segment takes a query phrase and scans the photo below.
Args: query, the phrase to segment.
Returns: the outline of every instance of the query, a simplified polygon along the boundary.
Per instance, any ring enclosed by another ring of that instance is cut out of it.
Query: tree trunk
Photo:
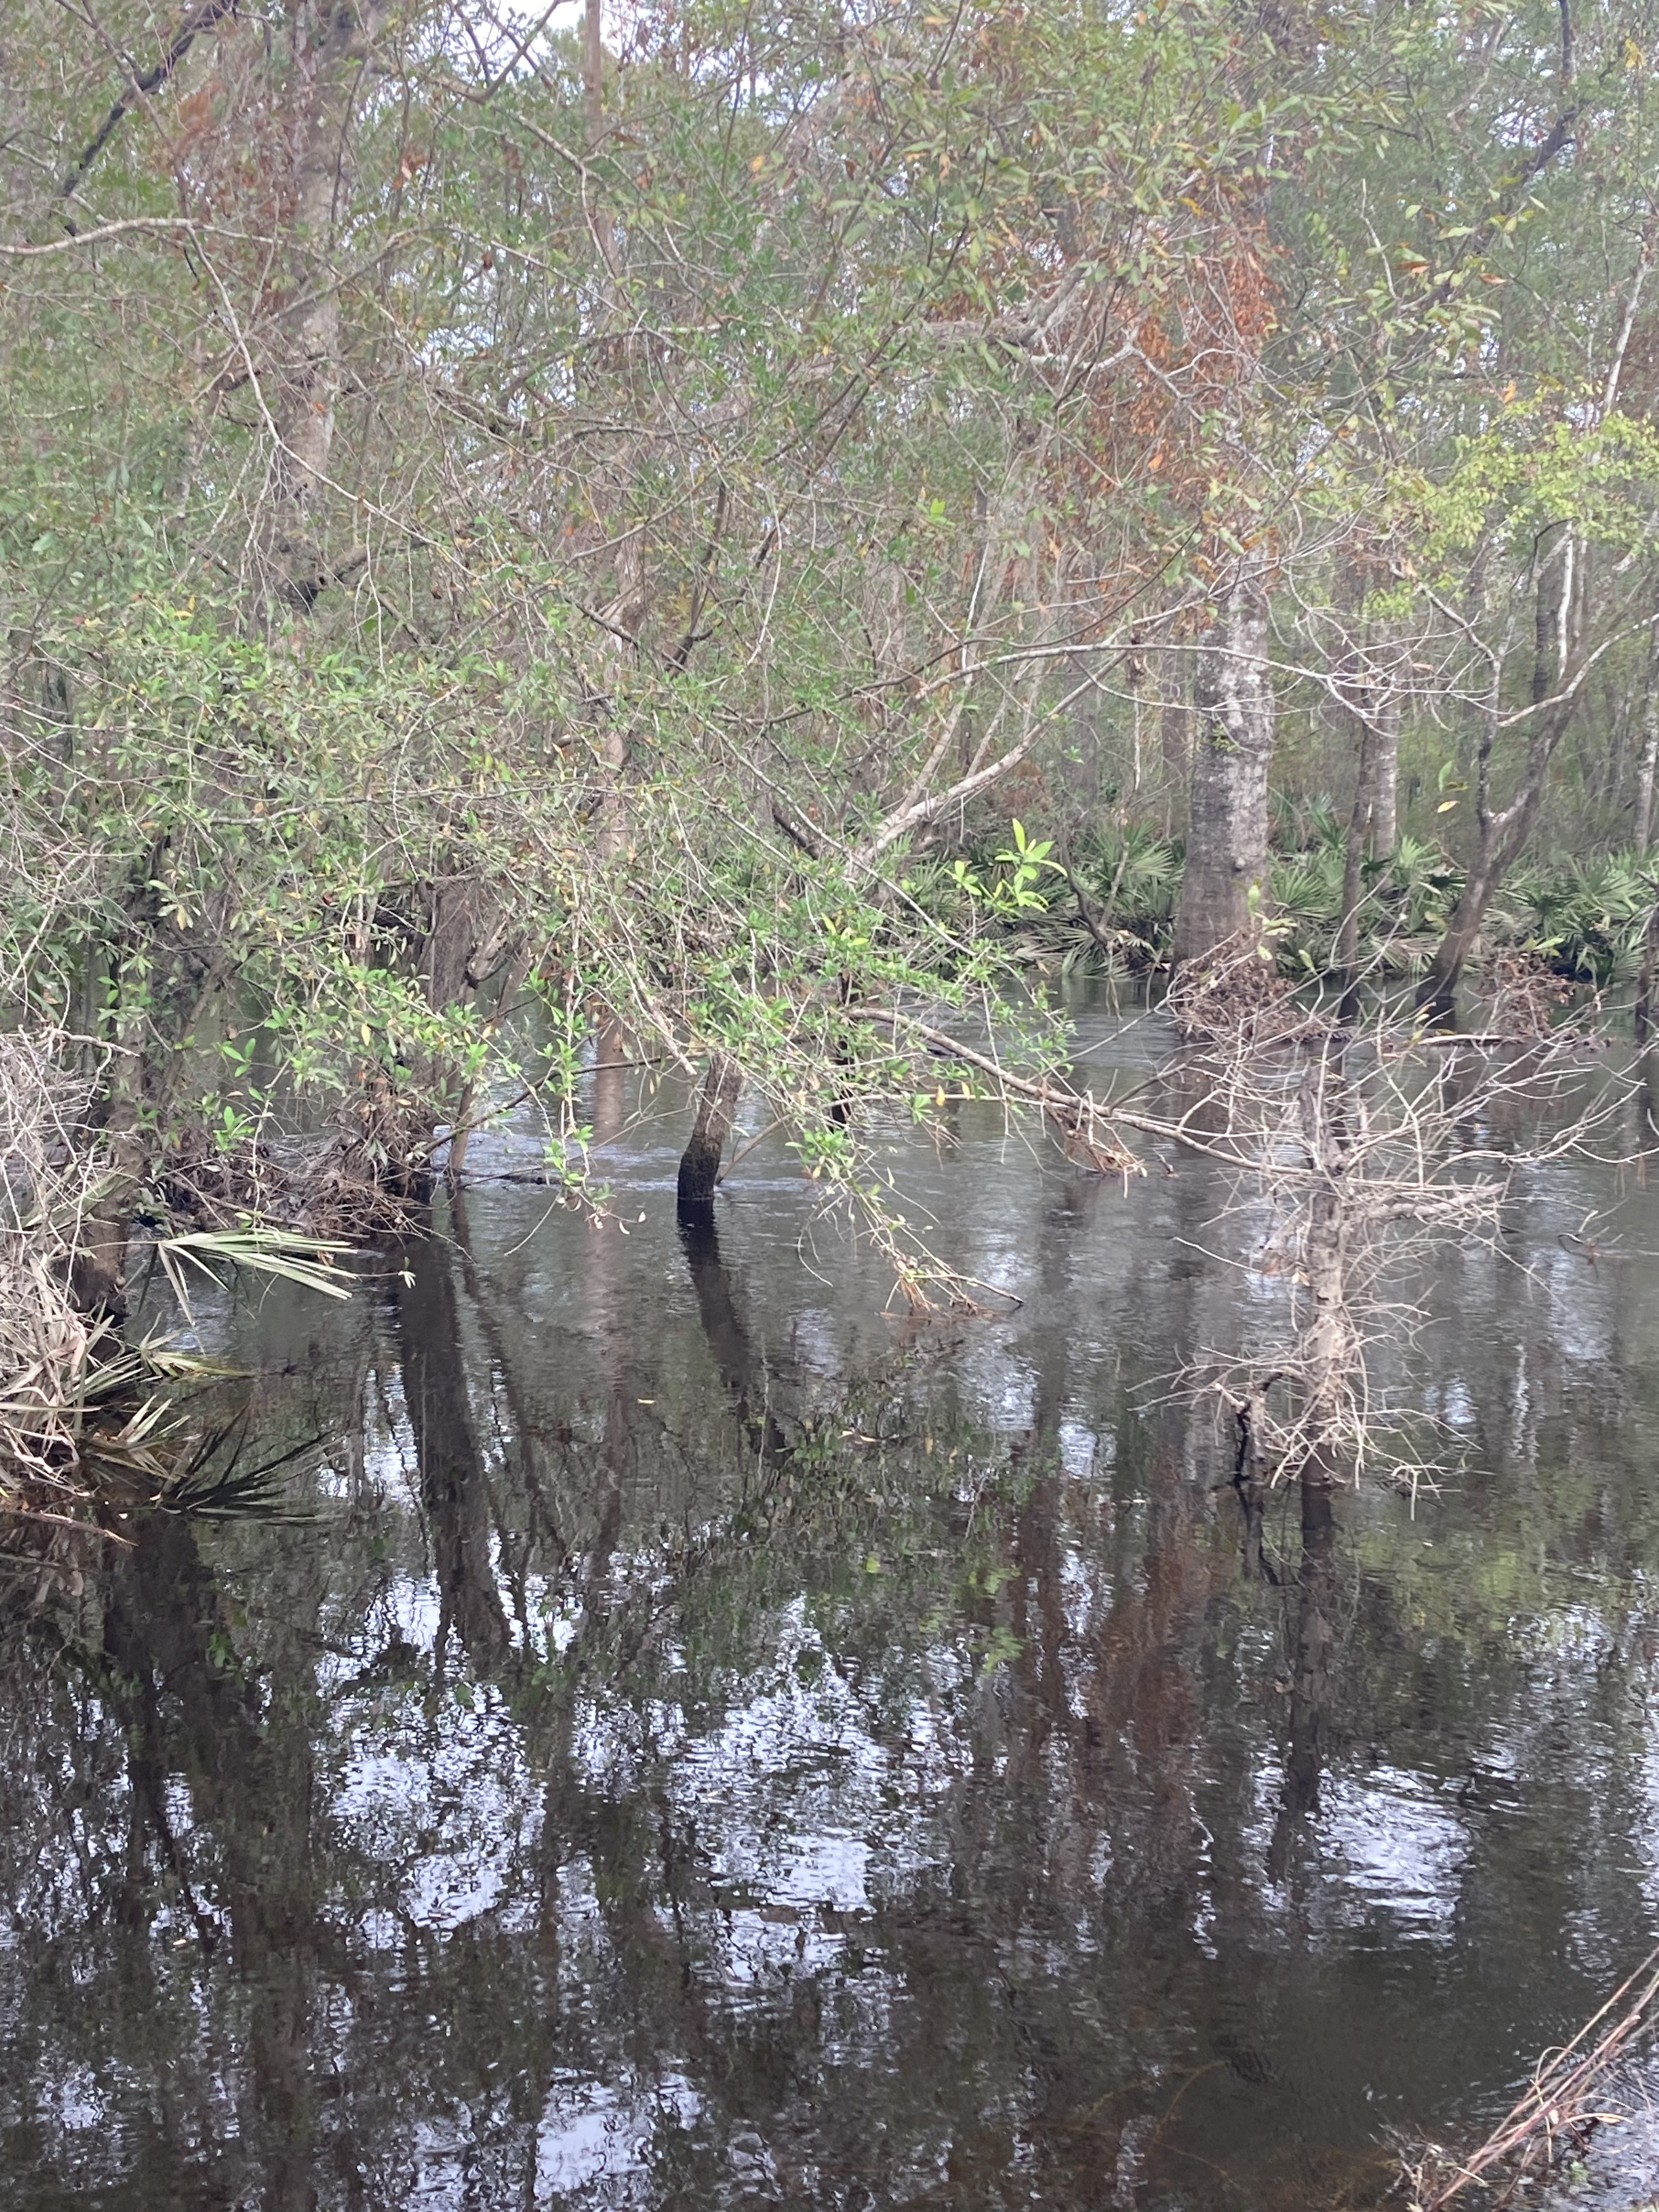
[[[143,1147],[139,1128],[140,1114],[132,1072],[124,1068],[109,1098],[101,1133],[110,1170],[103,1188],[81,1220],[70,1273],[70,1294],[78,1311],[88,1316],[102,1316],[120,1324],[128,1314],[125,1270],[143,1170]]]
[[[693,1130],[678,1166],[678,1208],[681,1217],[710,1218],[725,1146],[733,1125],[742,1079],[737,1061],[728,1054],[719,1052],[712,1058],[700,1093]]]
[[[276,466],[276,507],[268,545],[275,598],[300,611],[308,611],[331,576],[318,539],[316,517],[328,472],[342,374],[339,294],[327,263],[345,183],[355,94],[384,9],[384,0],[316,0],[308,48],[296,47],[295,66],[307,84],[296,165],[289,284],[292,304],[283,319],[275,417],[278,442]]]
[[[1441,1021],[1449,1021],[1455,1012],[1456,986],[1476,942],[1485,910],[1498,879],[1497,869],[1479,860],[1468,873],[1449,923],[1416,995],[1419,1008]]]
[[[1392,855],[1398,842],[1398,773],[1402,696],[1397,686],[1393,685],[1378,701],[1370,728],[1370,847],[1373,857],[1381,860]]]
[[[1633,840],[1637,852],[1645,857],[1652,841],[1656,768],[1659,766],[1659,625],[1656,625],[1650,639],[1646,690],[1643,715],[1643,739],[1639,759]]]
[[[1645,1047],[1651,1044],[1655,1037],[1654,1007],[1656,980],[1659,980],[1659,900],[1650,908],[1644,931],[1634,1008],[1634,1032],[1637,1042]]]
[[[1400,713],[1400,693],[1391,684],[1386,690],[1369,691],[1364,710],[1353,708],[1358,735],[1355,797],[1348,826],[1340,915],[1334,952],[1334,967],[1342,983],[1342,1018],[1352,1018],[1358,979],[1359,915],[1364,902],[1364,862],[1391,854],[1396,841],[1395,817]]]
[[[1417,991],[1419,1006],[1443,1019],[1453,1013],[1456,983],[1476,941],[1489,900],[1529,837],[1541,804],[1553,755],[1572,718],[1578,696],[1577,688],[1561,688],[1534,711],[1527,757],[1519,782],[1508,806],[1495,811],[1490,805],[1492,758],[1497,731],[1498,698],[1496,679],[1486,708],[1477,764],[1477,815],[1480,842],[1441,944]],[[1571,638],[1559,663],[1564,677],[1571,682]]]
[[[1364,892],[1364,866],[1369,842],[1370,732],[1362,730],[1357,773],[1356,795],[1347,830],[1340,919],[1334,947],[1333,965],[1342,988],[1341,1015],[1346,1021],[1355,1012],[1358,978],[1358,922]]]
[[[1482,827],[1480,846],[1444,935],[1417,994],[1419,1006],[1441,1018],[1449,1018],[1454,1010],[1455,988],[1464,966],[1475,945],[1488,902],[1528,836],[1542,799],[1547,766],[1571,717],[1572,701],[1566,701],[1559,714],[1551,717],[1552,732],[1538,744],[1515,799],[1503,813]]]
[[[1163,784],[1163,832],[1168,838],[1184,834],[1187,822],[1187,799],[1192,771],[1189,757],[1189,711],[1186,692],[1186,671],[1181,657],[1172,655],[1162,673],[1158,726]]]
[[[1260,556],[1247,556],[1237,573],[1224,612],[1200,652],[1187,857],[1175,930],[1174,957],[1176,966],[1206,957],[1264,919],[1267,875],[1268,777],[1274,740],[1274,700],[1267,657],[1267,599]]]

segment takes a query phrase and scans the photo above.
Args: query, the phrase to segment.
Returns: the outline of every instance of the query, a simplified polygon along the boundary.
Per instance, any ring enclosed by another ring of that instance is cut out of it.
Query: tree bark
[[[1571,720],[1577,699],[1577,688],[1563,690],[1536,708],[1527,758],[1516,792],[1506,807],[1494,811],[1490,803],[1491,768],[1498,711],[1496,684],[1485,714],[1477,764],[1478,846],[1445,933],[1418,991],[1418,1005],[1442,1019],[1453,1012],[1456,984],[1477,939],[1486,908],[1504,875],[1524,847],[1537,817],[1553,755]]]
[[[719,1052],[711,1060],[700,1094],[692,1133],[679,1163],[677,1200],[679,1215],[695,1219],[711,1218],[721,1160],[734,1121],[741,1085],[740,1069],[732,1056]]]
[[[1178,656],[1170,656],[1173,665],[1162,673],[1158,727],[1164,793],[1164,832],[1167,838],[1185,833],[1191,769],[1189,757],[1189,716],[1184,663]]]
[[[1376,716],[1370,728],[1370,850],[1378,860],[1392,855],[1398,842],[1398,780],[1401,696],[1398,687],[1392,687],[1378,702]]]
[[[1634,1033],[1637,1042],[1645,1048],[1650,1046],[1655,1037],[1654,1009],[1656,980],[1659,977],[1659,900],[1651,908],[1644,933],[1642,952],[1633,1012]]]
[[[1645,856],[1652,842],[1656,769],[1659,765],[1659,626],[1656,626],[1650,640],[1645,698],[1644,702],[1642,748],[1639,757],[1633,842],[1638,853]]]
[[[70,1277],[70,1297],[78,1310],[88,1317],[100,1316],[118,1324],[126,1320],[128,1310],[125,1271],[144,1167],[144,1148],[140,1132],[140,1112],[134,1072],[124,1069],[109,1092],[101,1134],[108,1166],[107,1180],[81,1221]]]
[[[1268,858],[1268,776],[1274,742],[1274,700],[1267,657],[1267,609],[1262,559],[1251,555],[1240,562],[1222,613],[1200,652],[1188,852],[1175,929],[1175,965],[1206,957],[1265,917]]]
[[[276,465],[276,507],[269,544],[274,595],[291,607],[307,611],[331,576],[317,536],[317,513],[327,477],[343,371],[338,293],[328,260],[348,167],[349,128],[356,88],[384,12],[385,0],[317,0],[307,48],[295,51],[295,65],[307,85],[296,167],[289,282],[291,303],[283,319],[275,418],[278,445]]]
[[[1358,739],[1354,802],[1348,826],[1340,915],[1334,953],[1334,967],[1342,984],[1342,1018],[1352,1017],[1358,985],[1358,920],[1364,900],[1364,863],[1391,853],[1396,840],[1397,772],[1401,694],[1392,683],[1385,687],[1370,685],[1350,706]]]

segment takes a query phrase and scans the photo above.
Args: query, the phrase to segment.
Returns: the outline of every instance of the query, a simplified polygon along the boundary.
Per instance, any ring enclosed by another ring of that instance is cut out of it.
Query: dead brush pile
[[[409,1234],[417,1207],[430,1197],[436,1179],[428,1159],[432,1141],[419,1107],[379,1077],[366,1080],[328,1135],[282,1138],[246,1137],[228,1146],[198,1121],[186,1121],[170,1138],[154,1181],[154,1196],[173,1226],[204,1231],[236,1230],[257,1223],[300,1237],[367,1244]]]
[[[70,1284],[84,1222],[111,1170],[89,1115],[93,1086],[71,1071],[67,1036],[37,1029],[0,1033],[0,1537],[9,1546],[22,1531],[100,1526],[109,1512],[140,1507],[221,1514],[267,1504],[270,1486],[295,1454],[251,1467],[240,1451],[237,1419],[212,1395],[232,1374],[159,1334],[132,1344],[111,1321],[78,1310]],[[345,1297],[352,1279],[336,1264],[349,1247],[273,1223],[262,1204],[271,1194],[264,1182],[240,1188],[237,1172],[200,1149],[191,1157],[202,1180],[217,1177],[210,1203],[183,1206],[162,1175],[152,1194],[165,1210],[151,1246],[186,1324],[192,1284],[240,1271]],[[222,1210],[225,1226],[178,1226],[213,1211]]]
[[[11,1476],[50,1478],[77,1457],[92,1378],[106,1357],[116,1349],[106,1322],[77,1313],[70,1292],[70,1272],[80,1223],[100,1174],[96,1154],[83,1140],[88,1086],[68,1071],[62,1037],[52,1032],[12,1031],[0,1036],[0,1494]]]
[[[1180,1042],[1189,1044],[1222,1042],[1236,1051],[1283,1046],[1317,1027],[1295,998],[1291,985],[1278,974],[1273,962],[1271,940],[1255,929],[1242,932],[1201,960],[1188,961],[1178,972],[1164,1000],[1164,1010]]]

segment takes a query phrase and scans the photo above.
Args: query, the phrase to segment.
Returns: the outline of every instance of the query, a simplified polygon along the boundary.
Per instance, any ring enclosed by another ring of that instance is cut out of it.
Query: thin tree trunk
[[[741,1085],[741,1073],[737,1061],[729,1054],[718,1052],[711,1060],[700,1093],[692,1133],[680,1160],[678,1182],[678,1206],[680,1215],[704,1218],[711,1215],[722,1157],[733,1125]]]
[[[1345,1020],[1353,1015],[1358,980],[1359,917],[1364,901],[1364,866],[1392,852],[1395,844],[1400,709],[1400,693],[1391,684],[1386,690],[1370,691],[1364,712],[1353,709],[1359,732],[1355,797],[1347,831],[1340,916],[1334,952],[1334,966],[1342,985],[1341,1012]]]
[[[1571,540],[1560,526],[1553,526],[1541,536],[1536,558],[1534,621],[1534,660],[1530,695],[1535,704],[1547,698],[1559,673],[1556,650],[1559,611],[1565,587],[1562,568],[1565,557],[1570,554]]]
[[[1381,860],[1392,856],[1398,843],[1398,773],[1402,696],[1397,685],[1391,685],[1378,702],[1370,729],[1371,750],[1370,794],[1371,798],[1370,842],[1373,857]]]
[[[1267,607],[1261,561],[1258,555],[1241,562],[1222,615],[1200,653],[1188,849],[1175,930],[1174,957],[1176,967],[1206,957],[1264,920],[1268,865],[1268,777],[1274,741],[1274,700],[1267,657]]]
[[[1344,1020],[1354,1012],[1358,983],[1358,921],[1364,887],[1364,865],[1370,839],[1372,808],[1370,730],[1361,724],[1356,775],[1356,792],[1347,830],[1340,919],[1334,949],[1334,966],[1342,988],[1341,1011]]]
[[[1656,769],[1659,765],[1659,625],[1656,625],[1650,640],[1646,690],[1643,714],[1643,738],[1638,765],[1633,840],[1637,852],[1645,857],[1652,842]]]
[[[1438,1020],[1449,1022],[1455,1012],[1456,986],[1476,942],[1486,908],[1498,878],[1495,868],[1479,861],[1468,872],[1453,915],[1417,994],[1419,1006]]]
[[[1496,678],[1487,706],[1478,757],[1477,817],[1480,832],[1477,850],[1446,931],[1418,991],[1418,1005],[1443,1019],[1453,1012],[1456,984],[1476,942],[1489,900],[1529,837],[1542,802],[1552,759],[1571,722],[1577,698],[1577,690],[1561,690],[1535,712],[1528,757],[1516,789],[1507,807],[1493,811],[1490,803],[1491,768],[1498,710]]]
[[[101,1134],[108,1171],[104,1185],[80,1223],[70,1281],[70,1296],[78,1310],[88,1316],[100,1316],[118,1323],[125,1320],[128,1310],[125,1271],[144,1165],[137,1071],[123,1064],[112,1079]]]
[[[1159,708],[1158,726],[1164,792],[1164,834],[1170,838],[1184,833],[1187,823],[1187,799],[1191,772],[1189,755],[1189,719],[1184,661],[1172,655],[1162,678],[1163,695]]]
[[[1654,1009],[1656,981],[1659,981],[1659,899],[1650,908],[1644,935],[1634,1010],[1634,1031],[1637,1042],[1647,1047],[1655,1038]]]
[[[338,291],[328,263],[349,165],[349,127],[358,84],[384,12],[385,0],[319,0],[312,21],[312,45],[295,59],[309,81],[297,163],[289,282],[292,304],[283,319],[275,416],[278,441],[276,469],[277,502],[269,543],[274,596],[300,611],[308,611],[331,576],[318,537],[318,512],[328,473],[343,371]]]

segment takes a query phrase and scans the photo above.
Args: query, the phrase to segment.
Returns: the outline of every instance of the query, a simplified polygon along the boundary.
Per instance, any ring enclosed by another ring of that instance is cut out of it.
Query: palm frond
[[[177,1232],[157,1239],[155,1249],[181,1310],[188,1318],[191,1312],[185,1270],[191,1267],[217,1285],[220,1267],[239,1267],[263,1273],[336,1298],[348,1298],[354,1285],[351,1277],[335,1262],[353,1249],[346,1243],[307,1237],[292,1231],[255,1224],[239,1229]]]

